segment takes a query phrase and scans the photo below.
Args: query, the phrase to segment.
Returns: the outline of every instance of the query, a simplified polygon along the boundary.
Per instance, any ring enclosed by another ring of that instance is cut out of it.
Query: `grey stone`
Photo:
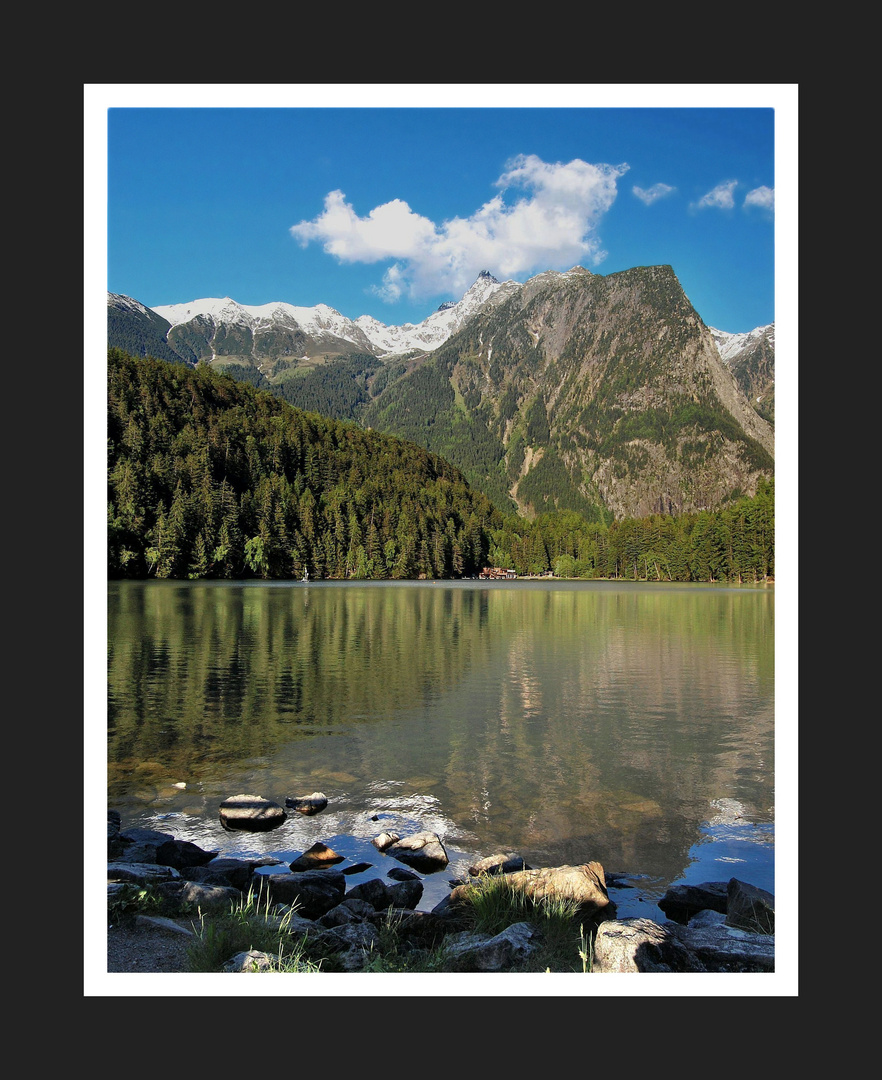
[[[673,924],[663,926],[649,919],[631,919],[603,921],[598,927],[593,941],[591,967],[593,973],[618,973],[698,971],[705,970],[676,937]]]
[[[498,972],[524,959],[537,948],[537,929],[524,921],[510,926],[495,936],[464,931],[451,935],[444,944],[445,967],[452,971],[469,972]]]

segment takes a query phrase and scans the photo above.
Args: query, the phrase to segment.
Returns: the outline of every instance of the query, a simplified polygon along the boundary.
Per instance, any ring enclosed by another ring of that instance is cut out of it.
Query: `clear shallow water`
[[[774,591],[767,588],[541,580],[508,582],[298,583],[112,582],[108,592],[108,805],[120,810],[124,824],[160,828],[223,854],[271,854],[288,862],[318,840],[350,859],[374,864],[365,876],[384,875],[392,865],[369,841],[385,828],[403,834],[428,828],[441,836],[452,862],[446,871],[425,877],[421,908],[430,909],[477,857],[517,850],[534,866],[598,860],[609,874],[625,874],[631,887],[611,891],[621,915],[661,916],[655,903],[671,883],[740,878],[774,892]],[[230,794],[258,794],[279,802],[316,790],[328,795],[329,808],[311,819],[295,815],[269,834],[229,832],[221,827],[216,808]]]

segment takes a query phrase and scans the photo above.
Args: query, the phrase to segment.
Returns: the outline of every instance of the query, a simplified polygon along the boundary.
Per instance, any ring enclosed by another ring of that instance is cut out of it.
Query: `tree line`
[[[407,441],[299,409],[203,364],[194,368],[108,349],[108,573],[110,578],[268,579],[395,579],[475,577],[488,564],[514,569],[519,575],[552,573],[564,577],[686,581],[763,581],[774,574],[774,483],[763,484],[756,496],[714,513],[595,523],[574,511],[557,511],[529,520],[499,511],[488,498],[470,487],[461,472],[442,457]]]

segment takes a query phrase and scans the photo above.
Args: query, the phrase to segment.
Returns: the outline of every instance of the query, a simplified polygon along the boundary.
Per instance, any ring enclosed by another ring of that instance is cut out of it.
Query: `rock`
[[[435,832],[423,831],[404,838],[398,839],[385,849],[386,854],[424,873],[431,873],[442,869],[448,865],[449,860],[445,848]]]
[[[289,864],[290,869],[295,872],[303,870],[318,869],[344,861],[344,856],[339,855],[329,847],[321,842],[317,842]]]
[[[723,924],[714,926],[699,926],[691,919],[688,925],[672,923],[670,927],[677,938],[702,966],[700,970],[711,972],[773,972],[775,968],[775,940],[773,935],[749,932]]]
[[[182,926],[172,919],[159,916],[137,915],[135,919],[135,924],[140,926],[159,929],[191,938],[195,938],[196,934],[192,929]]]
[[[203,850],[197,845],[187,841],[172,839],[159,845],[157,849],[157,862],[181,870],[187,867],[201,866],[216,858],[220,852]]]
[[[391,894],[391,888],[385,882],[378,878],[373,878],[352,887],[346,894],[346,900],[358,900],[368,904],[376,911],[384,910],[393,905],[393,898]]]
[[[252,949],[245,952],[241,952],[237,954],[224,964],[223,973],[254,973],[270,971],[277,969],[279,964],[279,957],[275,954],[271,954]]]
[[[396,833],[383,831],[372,840],[373,845],[383,852],[392,844],[400,840],[400,835]]]
[[[242,901],[242,892],[232,887],[207,884],[180,879],[163,883],[158,886],[158,892],[163,896],[180,904],[186,904],[204,911],[228,912]]]
[[[327,797],[321,792],[313,792],[311,795],[297,798],[291,798],[289,797],[285,799],[285,806],[294,810],[299,813],[309,816],[319,813],[327,807],[328,803]]]
[[[108,881],[135,884],[142,886],[154,885],[163,882],[181,879],[178,871],[171,867],[149,862],[145,863],[111,862],[107,867]]]
[[[257,795],[241,794],[226,799],[220,804],[219,812],[222,825],[228,829],[252,831],[266,831],[276,828],[284,822],[287,816],[283,808],[274,802]]]
[[[494,936],[473,933],[466,931],[453,934],[444,943],[444,953],[449,970],[465,972],[498,972],[527,957],[537,946],[538,930],[526,922],[518,922]]]
[[[575,866],[564,866],[516,871],[507,874],[505,880],[513,888],[520,889],[533,900],[573,900],[579,905],[580,913],[585,917],[612,918],[615,914],[615,906],[609,898],[606,888],[603,868],[600,863],[591,862]],[[475,886],[471,884],[454,886],[449,899],[454,905],[463,902]]]
[[[591,969],[592,973],[617,973],[695,971],[705,970],[684,945],[678,941],[672,928],[660,925],[649,919],[638,918],[618,921],[610,920],[601,922],[594,936]]]
[[[331,868],[325,869],[262,875],[261,884],[272,902],[294,905],[296,914],[306,919],[317,919],[341,902],[345,892],[345,878],[341,871]]]
[[[317,921],[323,926],[329,928],[335,927],[353,922],[364,921],[364,919],[376,913],[376,909],[367,901],[354,897],[346,896],[342,902],[322,916]]]
[[[254,872],[258,867],[267,866],[283,865],[280,860],[270,857],[264,857],[252,859],[227,858],[215,858],[209,863],[203,866],[184,867],[180,873],[183,878],[208,884],[233,886],[245,893],[251,885]]]
[[[694,914],[700,910],[709,909],[726,914],[728,902],[727,882],[706,882],[696,885],[679,884],[671,886],[658,902],[658,906],[670,920],[686,924]]]
[[[471,876],[479,876],[483,874],[510,873],[515,871],[532,869],[519,854],[511,852],[506,854],[499,853],[479,860],[474,866],[470,867],[468,871]]]
[[[756,933],[773,935],[775,930],[775,897],[767,891],[734,878],[727,883],[727,898],[726,925]]]
[[[387,876],[397,881],[420,880],[417,874],[412,871],[402,867],[393,867],[388,872]]]
[[[118,811],[108,810],[107,835],[107,855],[108,859],[113,859],[120,855],[124,849],[125,845],[120,837],[121,821],[121,817]]]
[[[345,874],[350,876],[363,872],[372,868],[373,864],[363,861],[344,867],[340,870]]]
[[[417,878],[403,880],[389,887],[389,893],[394,907],[406,909],[415,909],[421,898],[424,890],[423,882]]]

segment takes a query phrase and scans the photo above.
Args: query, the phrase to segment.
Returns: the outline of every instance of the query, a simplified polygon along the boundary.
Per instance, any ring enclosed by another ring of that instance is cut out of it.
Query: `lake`
[[[502,851],[518,851],[533,867],[599,861],[608,873],[625,875],[621,888],[610,889],[621,917],[640,915],[664,921],[656,903],[671,883],[740,879],[775,892],[775,646],[774,587],[541,580],[484,582],[110,582],[108,588],[108,806],[120,810],[124,825],[156,828],[227,855],[270,854],[289,861],[319,840],[382,876],[392,864],[370,842],[380,831],[436,831],[451,857],[448,870],[426,877],[421,909],[429,910],[476,858]],[[229,795],[256,794],[279,802],[318,791],[328,796],[328,809],[312,818],[291,813],[281,827],[266,833],[229,832],[221,826],[217,807]]]

